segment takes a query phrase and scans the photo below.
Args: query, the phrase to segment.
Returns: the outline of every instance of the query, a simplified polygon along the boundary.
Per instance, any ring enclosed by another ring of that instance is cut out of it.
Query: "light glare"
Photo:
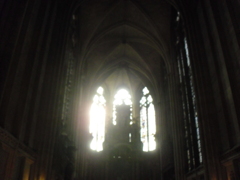
[[[132,108],[132,106],[131,106],[132,104],[131,96],[128,91],[124,89],[120,89],[116,94],[114,97],[113,108],[113,124],[115,125],[117,124],[116,119],[116,105],[120,105],[124,104],[126,105],[130,105],[131,107]],[[130,115],[130,119],[132,119],[132,113]],[[130,108],[131,112],[132,112],[132,109],[131,109]]]
[[[156,149],[156,144],[155,137],[156,131],[155,112],[154,106],[152,102],[153,102],[152,96],[149,94],[149,90],[145,87],[143,90],[143,96],[141,100],[140,101],[141,109],[140,113],[141,131],[141,140],[143,144],[143,151],[152,151]]]
[[[95,95],[93,99],[93,102],[90,109],[90,120],[89,131],[92,135],[93,138],[90,144],[90,148],[93,150],[100,151],[104,150],[102,145],[104,141],[105,131],[105,118],[106,114],[105,109],[105,105],[106,101],[104,97],[103,96],[103,88],[101,87],[99,87],[97,91],[99,93]]]

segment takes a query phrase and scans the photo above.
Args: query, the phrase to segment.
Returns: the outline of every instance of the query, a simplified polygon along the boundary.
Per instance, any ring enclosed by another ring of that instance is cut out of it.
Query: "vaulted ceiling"
[[[167,2],[163,0],[152,0],[150,4],[147,0],[138,0],[134,1],[128,0],[92,0],[84,1],[75,11],[76,24],[78,31],[80,41],[81,39],[79,50],[80,58],[84,63],[87,69],[86,77],[90,84],[94,84],[98,82],[104,83],[111,90],[115,89],[122,85],[128,86],[132,91],[142,85],[146,85],[152,88],[157,87],[165,69],[168,68],[168,64],[170,59],[171,35],[171,20],[172,6]]]

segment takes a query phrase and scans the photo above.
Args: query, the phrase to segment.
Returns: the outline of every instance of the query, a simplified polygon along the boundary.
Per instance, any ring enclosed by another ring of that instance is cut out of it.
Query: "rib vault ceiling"
[[[128,0],[90,0],[83,3],[76,9],[75,13],[76,21],[80,42],[79,50],[80,58],[86,69],[86,78],[89,83],[88,85],[92,86],[97,83],[106,85],[110,90],[118,87],[122,85],[127,86],[130,90],[134,90],[140,86],[146,85],[151,88],[156,88],[159,84],[165,70],[168,66],[170,56],[170,45],[171,35],[170,31],[171,13],[172,8],[170,4],[165,1],[154,0],[150,3],[145,0],[138,0],[134,1]]]

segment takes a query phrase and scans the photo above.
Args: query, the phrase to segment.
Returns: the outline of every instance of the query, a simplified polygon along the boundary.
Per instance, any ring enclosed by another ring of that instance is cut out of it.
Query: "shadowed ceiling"
[[[165,1],[157,0],[148,1],[144,0],[138,0],[134,1],[128,0],[90,0],[83,3],[77,9],[75,13],[77,20],[79,34],[81,42],[80,50],[81,58],[87,69],[86,78],[90,86],[97,83],[104,83],[111,91],[122,85],[128,86],[130,90],[134,90],[141,86],[146,85],[151,88],[157,87],[158,81],[162,78],[164,69],[168,66],[171,37],[170,25],[171,19],[171,12],[172,8],[170,4]]]

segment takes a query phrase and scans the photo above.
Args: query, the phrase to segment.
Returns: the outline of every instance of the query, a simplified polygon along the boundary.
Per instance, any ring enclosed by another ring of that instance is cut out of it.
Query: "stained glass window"
[[[103,145],[105,134],[105,117],[106,109],[105,111],[106,101],[103,95],[104,89],[101,87],[100,86],[97,90],[97,92],[94,96],[93,98],[93,102],[90,109],[90,122],[89,131],[91,134],[93,138],[91,142],[90,147],[92,150],[101,151],[103,150]]]
[[[199,129],[198,114],[196,102],[196,98],[195,91],[193,84],[192,68],[191,67],[189,55],[188,48],[187,40],[185,36],[184,41],[185,49],[187,61],[187,64],[189,69],[190,85],[190,90],[191,88],[190,92],[192,97],[193,105],[194,116],[193,114],[195,121],[195,125],[196,135],[197,143],[199,158],[199,162],[202,163],[202,153],[201,149],[200,134]]]
[[[116,119],[117,118],[116,115],[116,106],[126,104],[124,105],[129,105],[130,107],[130,125],[132,122],[132,103],[131,96],[128,91],[124,89],[120,89],[116,94],[114,97],[113,106],[113,124],[115,125],[117,124]]]
[[[155,112],[152,96],[151,96],[149,91],[146,86],[143,90],[143,95],[140,101],[140,110],[141,136],[141,140],[143,144],[143,151],[152,151],[156,149],[156,144],[155,137],[156,131]]]
[[[197,104],[196,93],[194,85],[193,73],[191,61],[189,51],[188,44],[183,25],[182,21],[178,13],[179,19],[176,23],[176,27],[178,27],[176,30],[176,43],[177,57],[179,74],[180,82],[180,87],[182,103],[183,120],[185,132],[185,136],[186,154],[187,156],[186,161],[188,166],[186,171],[190,171],[198,167],[202,162],[202,154],[201,141],[199,125],[198,110]]]

